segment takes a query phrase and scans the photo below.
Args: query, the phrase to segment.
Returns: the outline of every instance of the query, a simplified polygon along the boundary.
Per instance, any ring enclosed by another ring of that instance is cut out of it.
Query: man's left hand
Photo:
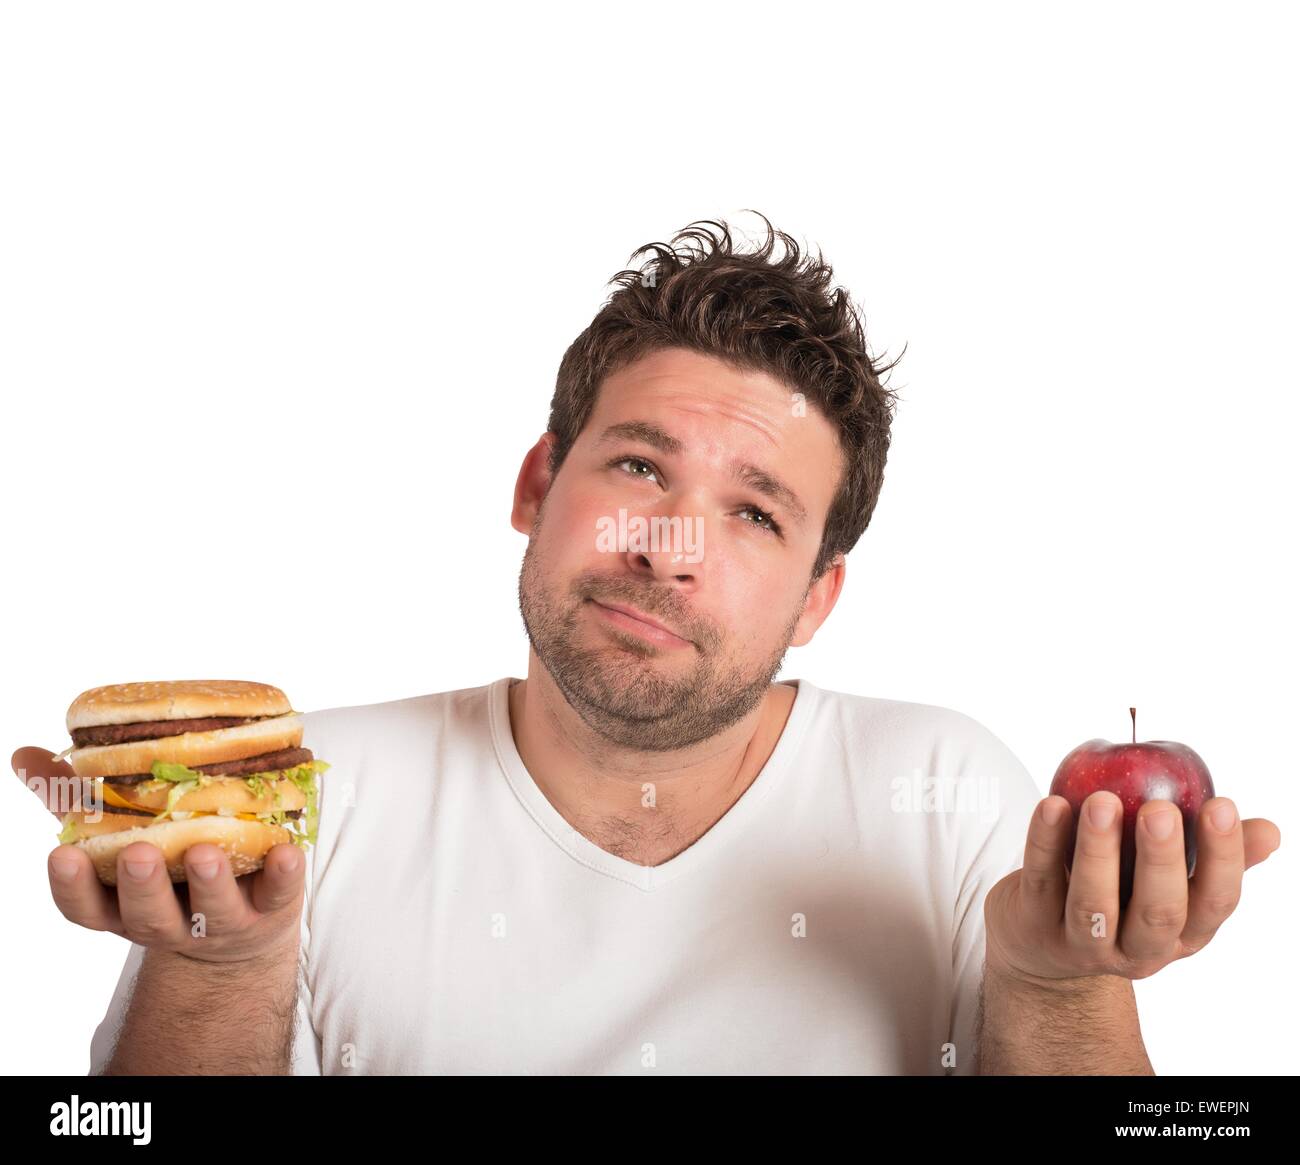
[[[1115,794],[1103,790],[1090,795],[1081,808],[1077,843],[1068,877],[1065,864],[1074,816],[1065,798],[1051,795],[1038,804],[1029,827],[1023,868],[1002,879],[986,896],[985,909],[988,967],[1030,984],[1106,974],[1139,980],[1205,947],[1239,903],[1244,870],[1266,859],[1280,844],[1280,829],[1268,819],[1240,820],[1232,800],[1218,796],[1205,803],[1197,819],[1197,856],[1194,877],[1187,876],[1181,811],[1169,801],[1148,801],[1139,810],[1136,832],[1136,865],[1132,898],[1120,916],[1121,801]]]

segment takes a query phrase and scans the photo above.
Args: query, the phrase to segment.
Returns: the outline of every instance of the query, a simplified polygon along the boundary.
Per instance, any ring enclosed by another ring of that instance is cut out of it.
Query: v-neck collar
[[[689,847],[658,866],[644,866],[628,861],[601,848],[576,831],[550,803],[525,767],[514,743],[509,714],[509,692],[513,676],[495,680],[488,692],[490,729],[496,754],[504,776],[524,809],[555,844],[584,866],[649,892],[692,870],[737,837],[790,768],[811,715],[817,689],[806,680],[781,681],[794,686],[797,692],[779,739],[763,768],[729,810]]]

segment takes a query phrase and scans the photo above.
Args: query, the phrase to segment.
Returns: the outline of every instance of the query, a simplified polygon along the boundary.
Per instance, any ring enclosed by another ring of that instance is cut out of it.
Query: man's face
[[[519,580],[520,607],[533,650],[569,703],[594,730],[613,743],[651,751],[683,748],[735,723],[763,699],[792,641],[806,642],[834,604],[840,577],[817,584],[817,603],[809,602],[810,574],[842,467],[836,431],[818,410],[766,375],[738,372],[715,359],[680,348],[651,354],[606,379],[591,417],[549,487],[544,467],[550,436],[538,443],[525,464],[516,493],[515,526],[530,535]],[[633,607],[677,634],[658,638],[603,605]],[[658,543],[649,542],[650,526],[664,518],[678,521],[660,526]]]

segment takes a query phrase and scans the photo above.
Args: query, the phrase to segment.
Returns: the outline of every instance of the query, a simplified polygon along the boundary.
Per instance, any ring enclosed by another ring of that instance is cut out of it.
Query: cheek
[[[717,574],[710,577],[710,590],[714,592],[710,603],[715,612],[713,618],[721,624],[738,651],[765,656],[771,649],[773,642],[783,634],[793,614],[794,597],[763,583],[760,576],[741,571],[731,573],[731,583],[716,589]]]
[[[539,535],[539,551],[548,562],[572,565],[576,570],[606,557],[597,552],[597,523],[603,512],[599,506],[589,504],[579,507],[560,504],[547,507]]]

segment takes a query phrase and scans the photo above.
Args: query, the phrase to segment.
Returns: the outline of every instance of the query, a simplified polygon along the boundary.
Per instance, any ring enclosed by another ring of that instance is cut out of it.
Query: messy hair
[[[820,253],[801,255],[797,242],[759,213],[767,227],[767,238],[756,251],[736,251],[727,223],[701,219],[675,234],[671,244],[649,243],[632,252],[629,263],[644,252],[654,253],[637,268],[620,271],[608,282],[617,286],[589,325],[567,349],[560,364],[547,427],[556,437],[550,456],[550,474],[556,474],[592,412],[606,377],[656,350],[679,347],[720,359],[739,371],[765,373],[819,409],[837,430],[844,466],[810,577],[815,582],[839,555],[851,550],[867,527],[881,489],[897,395],[881,379],[900,360],[877,364],[868,352],[860,315],[843,287],[831,288],[832,270]],[[774,259],[774,243],[780,239],[784,253]]]

